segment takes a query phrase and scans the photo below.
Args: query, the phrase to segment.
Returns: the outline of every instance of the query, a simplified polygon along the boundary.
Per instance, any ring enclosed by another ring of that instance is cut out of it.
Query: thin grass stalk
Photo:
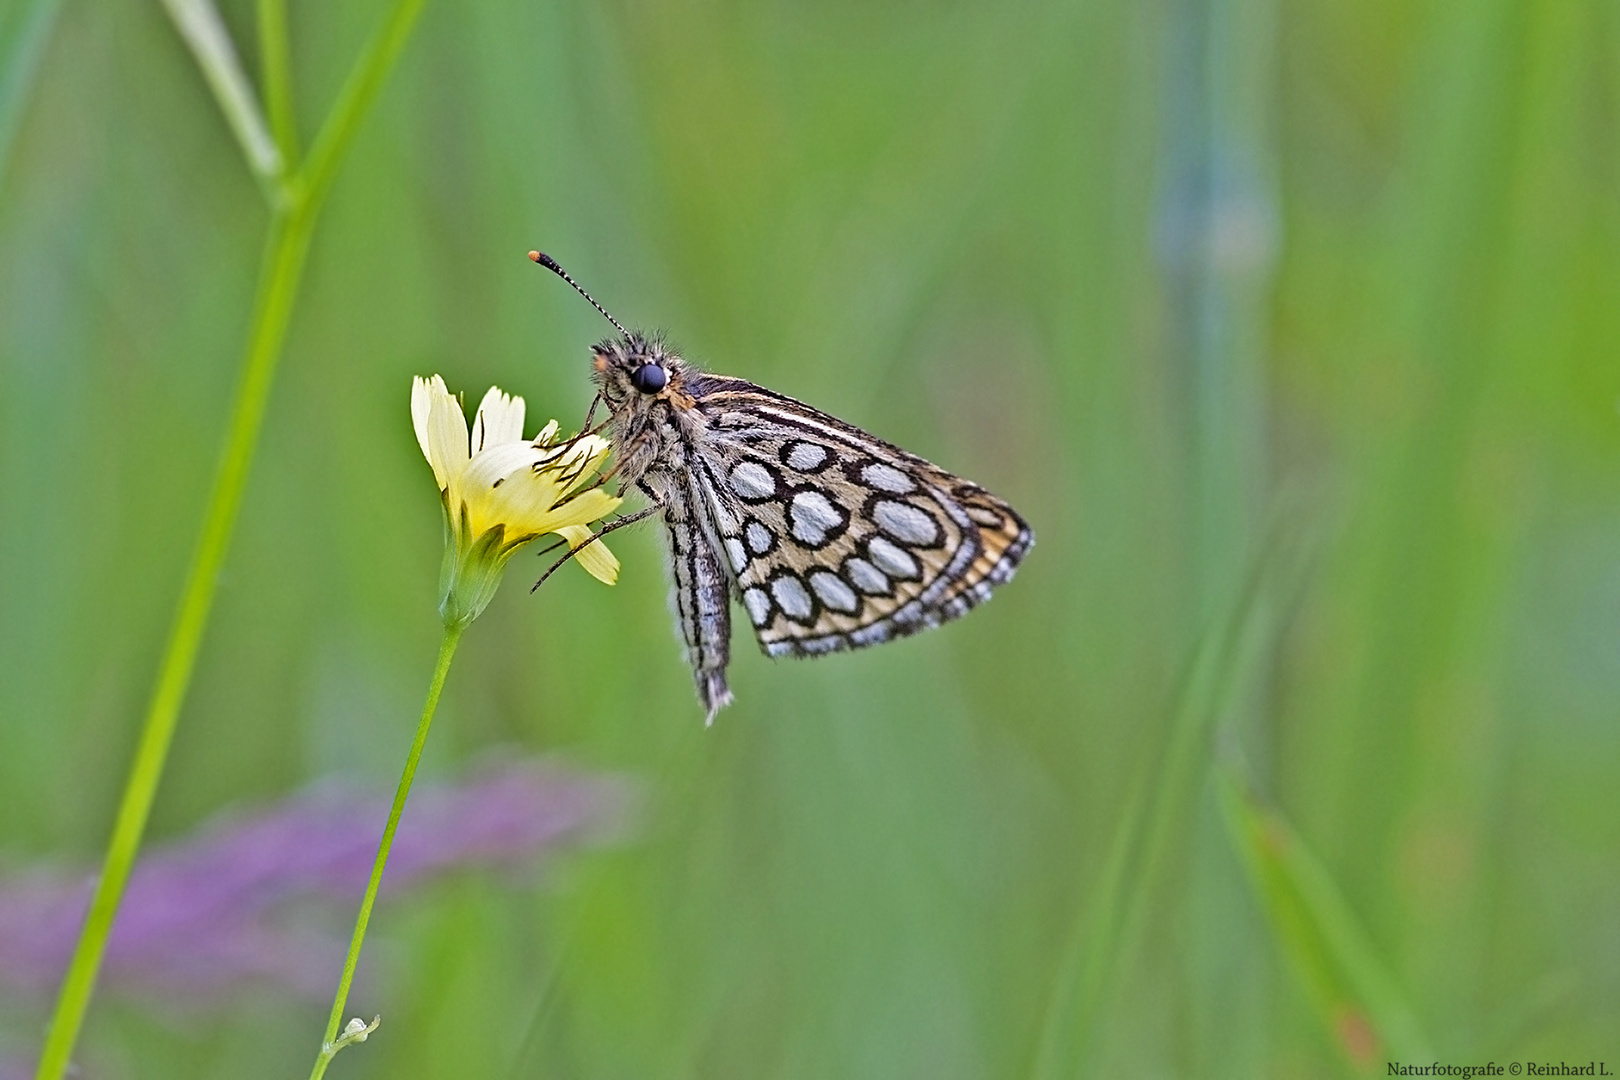
[[[326,119],[319,130],[297,178],[296,188],[311,205],[322,204],[341,161],[388,75],[408,40],[426,0],[397,0],[384,23],[357,60]]]
[[[1165,852],[1205,771],[1197,766],[1209,759],[1201,754],[1228,690],[1242,680],[1232,668],[1243,652],[1237,647],[1257,609],[1263,574],[1257,571],[1222,620],[1204,634],[1183,680],[1163,752],[1152,769],[1139,767],[1090,903],[1079,906],[1066,943],[1037,1042],[1031,1076],[1035,1080],[1054,1080],[1078,1074],[1089,1055],[1091,1036],[1100,1016],[1104,992],[1134,947],[1146,909],[1152,908]]]
[[[254,309],[252,328],[218,467],[196,547],[192,555],[106,855],[84,923],[59,994],[36,1074],[37,1080],[56,1080],[63,1074],[77,1040],[123,892],[137,856],[196,659],[243,494],[309,244],[310,218],[278,215],[273,219]]]
[[[211,0],[161,0],[176,29],[189,49],[239,145],[248,166],[273,206],[277,206],[281,183],[289,169],[268,127],[225,24]]]
[[[290,54],[285,0],[259,0],[257,7],[257,20],[261,69],[270,133],[280,152],[286,171],[298,169],[300,152],[297,132],[290,66]]]
[[[411,32],[424,0],[398,0],[380,32],[360,56],[322,130],[318,157],[283,184],[285,161],[267,134],[250,89],[245,88],[230,42],[213,33],[217,15],[204,0],[164,0],[235,132],[249,168],[266,188],[272,213],[244,358],[218,467],[114,825],[102,869],[52,1013],[35,1080],[59,1080],[71,1059],[127,881],[139,852],[235,526],[316,221],[340,162]],[[270,60],[283,65],[285,16],[260,11],[283,40],[267,45]],[[284,66],[271,96],[291,117],[291,82]]]
[[[1079,905],[1055,973],[1029,1071],[1032,1080],[1056,1080],[1084,1073],[1109,989],[1138,947],[1147,917],[1154,910],[1166,861],[1178,831],[1186,826],[1191,803],[1209,775],[1212,737],[1217,722],[1271,651],[1277,624],[1274,612],[1297,595],[1308,574],[1316,537],[1297,528],[1298,508],[1285,492],[1272,506],[1265,542],[1243,584],[1222,615],[1203,635],[1184,675],[1162,753],[1137,769],[1102,870],[1086,904]]]
[[[1248,789],[1239,768],[1232,762],[1216,769],[1217,790],[1228,834],[1257,901],[1267,914],[1276,947],[1294,973],[1323,1026],[1353,1068],[1366,1069],[1382,1057],[1408,1061],[1431,1060],[1431,1045],[1415,1012],[1341,888],[1279,810],[1263,806]]]

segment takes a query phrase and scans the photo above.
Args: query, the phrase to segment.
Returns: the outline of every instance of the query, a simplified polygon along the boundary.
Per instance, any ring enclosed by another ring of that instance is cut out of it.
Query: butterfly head
[[[677,406],[690,403],[690,396],[682,391],[686,370],[684,362],[658,338],[648,338],[636,332],[619,337],[606,339],[594,347],[592,362],[595,382],[607,405],[616,411],[627,406],[638,410],[649,408],[655,401],[664,401]]]
[[[630,331],[614,318],[551,257],[539,251],[531,251],[528,258],[563,278],[620,332],[618,337],[606,339],[593,348],[593,375],[600,396],[611,409],[620,440],[639,432],[649,420],[656,404],[683,411],[691,409],[696,403],[695,397],[684,388],[688,369],[680,357],[667,347],[661,338]]]

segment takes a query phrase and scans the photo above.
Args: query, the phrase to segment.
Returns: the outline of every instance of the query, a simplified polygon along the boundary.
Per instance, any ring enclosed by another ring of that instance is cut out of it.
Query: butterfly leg
[[[705,541],[699,525],[691,516],[688,507],[673,501],[665,515],[669,531],[674,582],[672,597],[700,701],[706,711],[706,724],[712,724],[715,714],[733,700],[724,674],[729,660],[730,619],[728,579],[713,547]]]
[[[663,505],[655,504],[632,514],[618,518],[608,524],[578,545],[570,548],[564,555],[545,571],[531,588],[531,592],[537,590],[549,576],[586,547],[599,540],[607,534],[617,529],[637,522],[663,510]],[[554,550],[554,546],[545,550]]]
[[[579,432],[558,448],[556,452],[559,457],[565,456],[587,435],[598,435],[611,421],[611,415],[593,428],[591,422],[602,396],[598,393],[592,400]]]

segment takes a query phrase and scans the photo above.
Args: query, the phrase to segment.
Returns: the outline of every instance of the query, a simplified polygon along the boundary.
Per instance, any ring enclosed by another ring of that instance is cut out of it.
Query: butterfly
[[[938,626],[971,610],[1011,577],[1035,541],[1032,530],[1010,505],[981,487],[802,402],[738,378],[702,373],[658,338],[628,331],[546,254],[530,251],[529,258],[561,276],[620,331],[592,348],[592,370],[597,393],[584,427],[588,429],[598,400],[604,404],[617,460],[609,475],[645,494],[649,507],[614,521],[563,557],[557,565],[606,532],[657,513],[665,519],[673,581],[672,602],[707,723],[733,699],[726,680],[732,598],[739,600],[766,655],[809,656],[874,645]]]

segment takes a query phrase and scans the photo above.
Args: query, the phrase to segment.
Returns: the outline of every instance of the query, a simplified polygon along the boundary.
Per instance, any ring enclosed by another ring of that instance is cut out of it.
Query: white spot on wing
[[[741,540],[734,537],[728,537],[723,541],[733,570],[738,574],[743,573],[749,561],[747,552]]]
[[[885,575],[866,560],[853,556],[843,564],[843,573],[856,588],[869,595],[887,595],[891,590],[891,583]]]
[[[775,482],[770,472],[761,464],[746,460],[734,466],[730,472],[729,483],[734,492],[742,498],[755,500],[767,498],[775,493]]]
[[[907,475],[891,466],[881,463],[873,463],[865,466],[861,471],[861,478],[869,485],[880,490],[897,494],[905,494],[914,490],[916,485]]]
[[[937,543],[940,536],[939,525],[931,514],[911,504],[892,500],[881,500],[873,507],[872,517],[886,533],[903,543],[911,545],[925,546]]]
[[[809,490],[800,492],[793,497],[790,508],[791,530],[794,538],[804,544],[814,547],[824,543],[830,530],[835,529],[843,523],[843,516],[820,491]]]
[[[828,450],[824,447],[810,442],[795,442],[789,449],[786,461],[789,466],[800,471],[810,471],[820,468],[828,459]]]
[[[840,578],[828,570],[818,570],[811,574],[809,579],[811,587],[824,605],[836,611],[848,613],[854,612],[859,607],[859,601],[853,590]]]
[[[751,520],[747,524],[745,531],[748,546],[753,553],[757,555],[766,554],[774,544],[774,535],[760,522]]]
[[[994,529],[1003,528],[1004,522],[1001,515],[988,508],[970,504],[966,508],[967,516],[976,524],[982,527]]]
[[[914,558],[905,551],[881,536],[874,536],[868,544],[868,551],[873,562],[883,572],[895,577],[913,579],[919,576],[918,566]]]
[[[813,608],[811,598],[802,581],[796,577],[790,575],[777,578],[771,584],[771,594],[784,613],[794,619],[805,619],[810,615]]]
[[[743,602],[755,626],[760,627],[766,626],[770,619],[771,609],[771,599],[763,589],[757,588],[750,588],[743,593]]]

